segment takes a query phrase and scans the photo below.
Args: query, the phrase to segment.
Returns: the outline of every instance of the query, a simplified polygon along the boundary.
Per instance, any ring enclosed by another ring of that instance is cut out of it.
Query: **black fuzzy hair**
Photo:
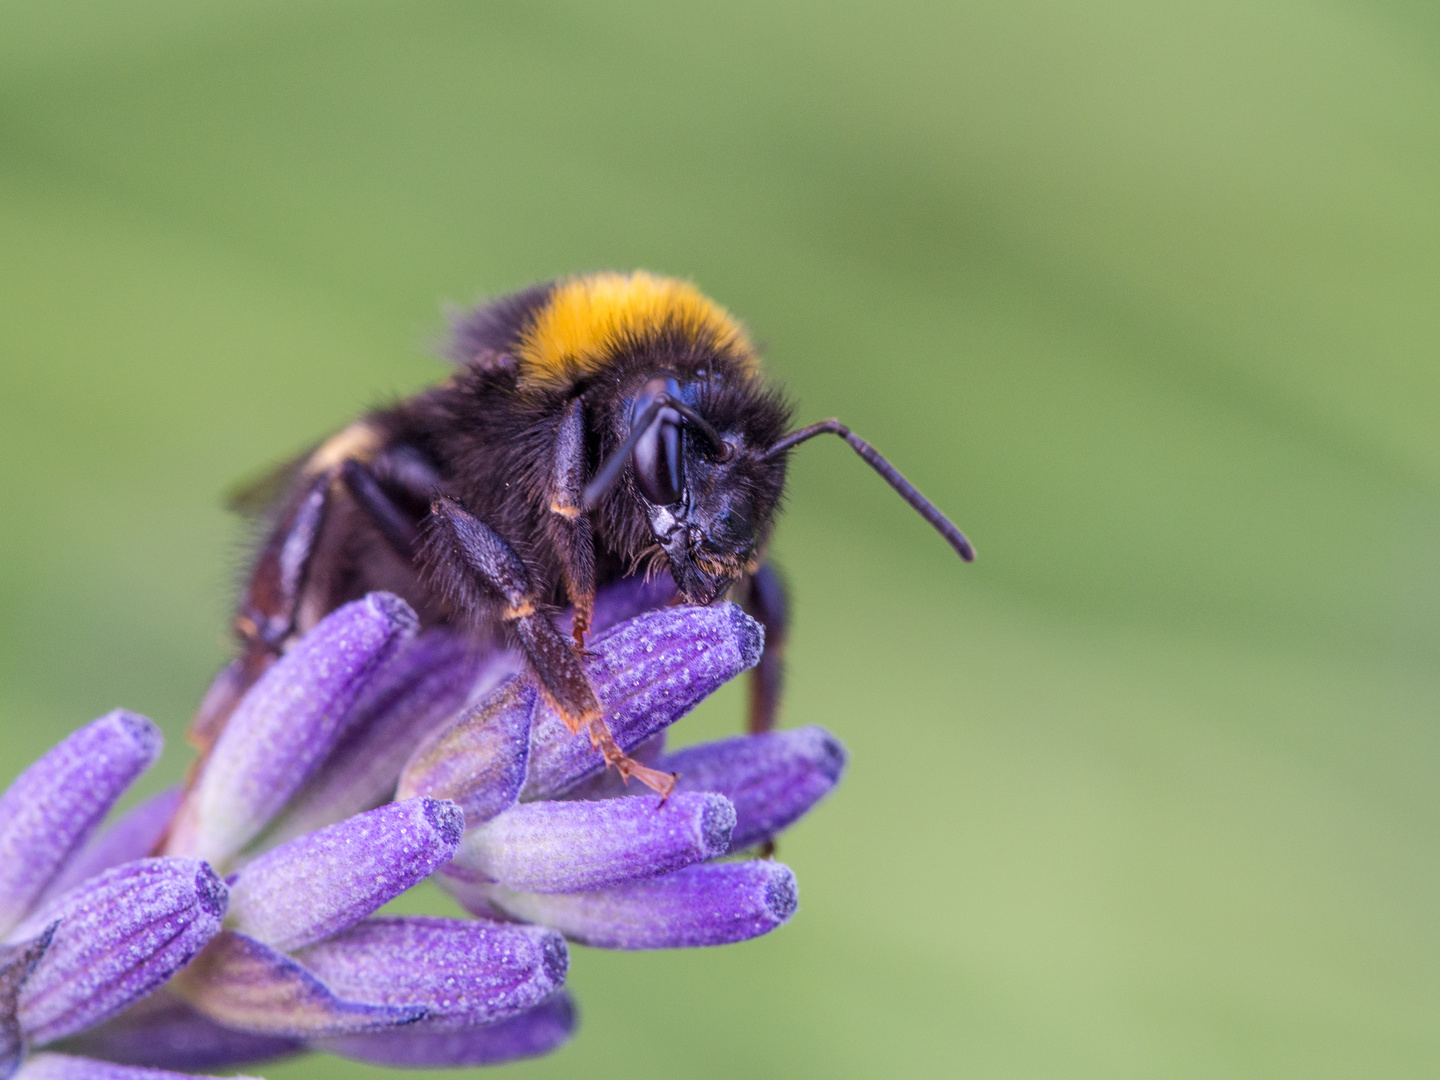
[[[449,354],[461,368],[451,380],[374,417],[387,431],[389,440],[413,445],[437,465],[451,494],[512,543],[546,591],[555,591],[561,574],[546,539],[555,446],[561,416],[568,402],[581,396],[586,410],[587,458],[592,474],[629,433],[629,402],[645,380],[661,372],[698,387],[696,408],[717,430],[734,437],[752,452],[727,470],[728,484],[751,499],[763,542],[780,501],[785,469],[784,460],[758,460],[758,452],[775,443],[787,431],[792,409],[782,393],[758,375],[753,355],[666,323],[615,343],[598,368],[580,381],[537,394],[521,392],[511,354],[554,288],[549,282],[492,302],[454,320]],[[593,513],[601,580],[625,573],[655,544],[643,503],[628,472]]]
[[[468,365],[494,354],[506,354],[516,343],[537,312],[544,307],[554,289],[554,282],[546,282],[452,315],[450,336],[443,352],[456,365]]]

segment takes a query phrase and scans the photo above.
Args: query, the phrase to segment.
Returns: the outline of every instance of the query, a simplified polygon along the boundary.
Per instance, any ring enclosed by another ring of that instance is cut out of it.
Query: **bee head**
[[[753,566],[768,535],[784,482],[784,460],[762,457],[786,418],[783,405],[764,387],[727,380],[680,381],[674,373],[657,373],[645,379],[620,402],[616,428],[625,436],[586,489],[586,502],[593,507],[620,478],[629,464],[631,498],[648,528],[649,542],[662,550],[681,595],[689,603],[708,604],[723,596],[728,587]]]

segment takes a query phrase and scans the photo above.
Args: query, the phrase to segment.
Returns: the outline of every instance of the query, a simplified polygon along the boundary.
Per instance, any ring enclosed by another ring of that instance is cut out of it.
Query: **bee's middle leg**
[[[285,511],[256,558],[255,565],[239,599],[233,626],[243,648],[240,656],[215,680],[192,720],[186,738],[200,753],[191,769],[193,781],[240,700],[295,637],[299,603],[330,503],[331,473],[322,473],[312,478]]]
[[[524,563],[503,538],[454,499],[440,498],[434,501],[420,555],[426,575],[461,617],[478,622],[494,611],[492,595],[497,595],[504,605],[500,618],[515,630],[534,674],[573,734],[586,732],[606,762],[627,780],[633,777],[666,797],[674,789],[675,776],[634,762],[616,743],[604,720],[603,709],[583,669],[577,649],[555,626],[534,593]]]

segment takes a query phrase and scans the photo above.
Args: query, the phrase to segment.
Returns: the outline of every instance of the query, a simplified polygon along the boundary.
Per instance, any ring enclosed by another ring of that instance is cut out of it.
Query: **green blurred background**
[[[801,913],[773,937],[719,951],[626,955],[576,949],[571,971],[584,1026],[568,1049],[511,1070],[516,1077],[1422,1077],[1440,1061],[1440,675],[1440,365],[1440,8],[1407,0],[1148,3],[430,3],[9,0],[0,14],[0,771],[8,777],[65,732],[118,703],[150,713],[172,737],[148,792],[184,769],[179,732],[227,647],[224,624],[244,545],[218,498],[228,483],[293,451],[375,402],[435,380],[441,302],[465,302],[576,269],[643,267],[688,276],[747,320],[809,420],[837,414],[876,443],[971,534],[982,557],[966,567],[836,440],[798,453],[776,548],[797,597],[786,722],[826,724],[850,745],[853,769],[837,795],[782,843],[801,880]],[[682,742],[735,729],[741,694],[729,688],[683,726]],[[271,1078],[383,1075],[333,1058],[264,1069]]]

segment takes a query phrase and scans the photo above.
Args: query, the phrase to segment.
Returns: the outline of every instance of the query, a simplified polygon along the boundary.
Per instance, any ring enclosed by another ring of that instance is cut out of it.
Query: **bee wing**
[[[224,492],[224,503],[227,510],[248,518],[259,517],[271,508],[291,487],[293,482],[314,451],[313,447],[293,457],[232,483]]]

